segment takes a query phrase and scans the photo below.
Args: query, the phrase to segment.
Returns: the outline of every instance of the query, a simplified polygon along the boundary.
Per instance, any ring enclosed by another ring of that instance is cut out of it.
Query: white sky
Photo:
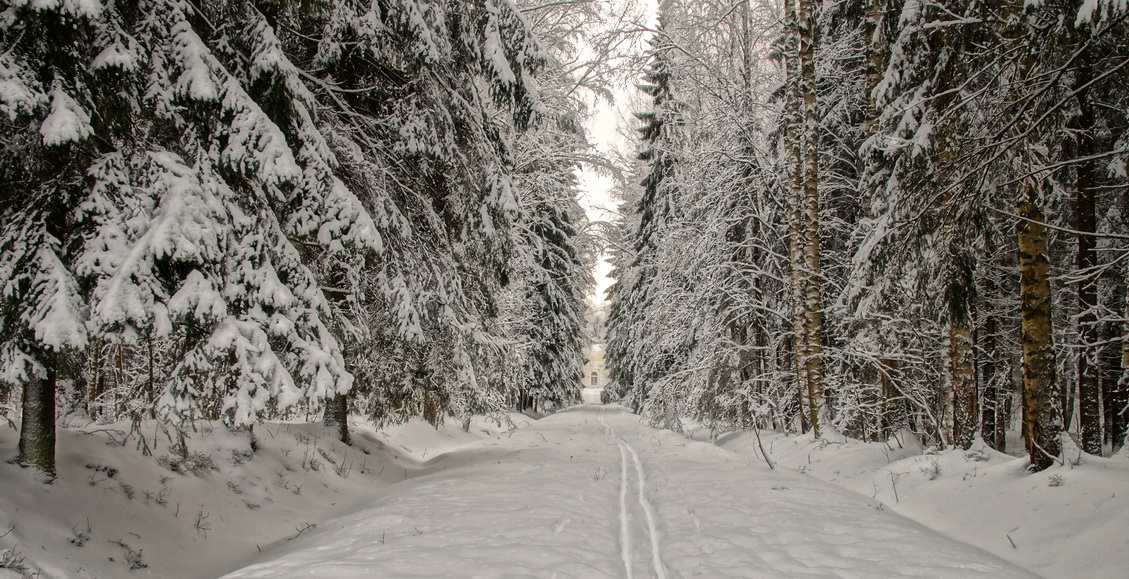
[[[585,126],[591,139],[599,152],[611,158],[616,151],[629,155],[634,146],[624,135],[633,134],[637,126],[636,118],[631,114],[631,102],[636,92],[635,84],[641,71],[628,71],[628,78],[615,79],[615,102],[598,101],[590,104],[592,113]],[[610,175],[602,175],[591,169],[578,170],[581,187],[579,201],[591,221],[607,221],[613,219],[618,213],[620,201],[612,192],[616,182]],[[595,283],[594,294],[587,297],[597,309],[606,305],[606,291],[613,281],[608,276],[613,269],[605,254],[597,263],[593,272]],[[647,11],[647,20],[652,21],[657,18],[657,0],[636,0]],[[640,52],[645,49],[645,43],[640,41],[635,44]],[[611,0],[616,4],[631,0]]]
[[[597,101],[592,106],[592,114],[586,123],[588,133],[597,150],[610,159],[616,151],[629,152],[633,145],[623,135],[631,133],[636,127],[635,119],[631,114],[630,103],[636,79],[617,79],[616,102]],[[581,188],[579,202],[591,221],[610,221],[617,215],[621,201],[613,193],[615,179],[609,175],[601,174],[589,168],[578,170]],[[594,294],[588,297],[598,308],[605,299],[604,293],[613,281],[607,277],[612,268],[605,254],[598,262],[593,272],[596,284]]]

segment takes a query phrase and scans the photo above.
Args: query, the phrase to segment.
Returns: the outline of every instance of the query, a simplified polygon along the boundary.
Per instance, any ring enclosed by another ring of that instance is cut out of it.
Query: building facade
[[[581,388],[603,388],[605,385],[605,373],[604,350],[602,344],[594,344],[585,349],[586,360],[583,369],[584,379]]]

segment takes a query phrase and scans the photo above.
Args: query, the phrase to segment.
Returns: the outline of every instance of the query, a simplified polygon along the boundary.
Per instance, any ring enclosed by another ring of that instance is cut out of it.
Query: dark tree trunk
[[[988,316],[985,322],[982,334],[982,348],[978,350],[983,352],[980,372],[982,385],[981,436],[989,446],[1000,452],[1004,452],[1004,441],[1003,437],[1005,421],[1001,401],[1000,378],[996,375],[998,370],[995,357],[998,327],[996,317]]]
[[[324,425],[334,429],[339,440],[346,444],[351,444],[351,438],[348,426],[349,400],[349,394],[335,394],[331,399],[327,400],[323,421]]]
[[[56,476],[55,452],[56,440],[55,420],[56,384],[56,373],[52,355],[47,363],[46,377],[40,378],[33,377],[23,384],[22,419],[18,448],[17,462],[24,467],[35,467],[52,479]]]
[[[1102,442],[1101,394],[1100,390],[1096,349],[1097,335],[1097,282],[1093,279],[1082,281],[1077,291],[1079,350],[1077,372],[1079,395],[1079,431],[1082,450],[1090,454],[1101,455]],[[1076,265],[1079,272],[1091,271],[1096,264],[1095,237],[1086,234],[1096,232],[1095,207],[1095,169],[1093,161],[1084,161],[1076,169],[1076,195],[1074,209],[1074,228],[1082,234],[1077,236]],[[1076,96],[1079,106],[1079,114],[1073,122],[1077,131],[1077,156],[1083,158],[1093,155],[1095,148],[1093,133],[1094,117],[1093,108],[1088,98],[1088,88],[1092,75],[1087,48],[1079,54],[1075,83]]]
[[[1111,432],[1115,449],[1127,442],[1126,437],[1129,432],[1129,280],[1126,282],[1126,300],[1125,304],[1126,320],[1123,324],[1121,359],[1121,374],[1116,387],[1110,395],[1110,403],[1107,407],[1107,412],[1111,414],[1113,425]]]
[[[1118,325],[1112,322],[1106,322],[1102,327],[1101,337],[1104,345],[1099,354],[1100,372],[1100,390],[1102,394],[1103,424],[1103,444],[1110,444],[1112,452],[1116,452],[1123,444],[1126,433],[1127,416],[1122,411],[1129,402],[1121,388],[1120,382],[1121,374],[1121,349],[1114,346],[1119,342]]]

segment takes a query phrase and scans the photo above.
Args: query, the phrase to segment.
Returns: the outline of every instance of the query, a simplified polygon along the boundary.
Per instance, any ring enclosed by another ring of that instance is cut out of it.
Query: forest
[[[161,422],[181,447],[197,422],[222,420],[232,428],[249,428],[264,420],[323,420],[348,440],[348,412],[389,424],[418,416],[433,422],[511,407],[548,410],[578,401],[587,271],[598,246],[577,200],[575,168],[591,156],[582,127],[583,96],[600,87],[602,72],[576,60],[578,33],[602,15],[595,6],[519,8],[506,0],[469,3],[291,0],[77,0],[41,1],[5,0],[0,6],[0,212],[0,399],[9,423],[20,425],[19,462],[54,475],[56,418],[69,422]]]
[[[659,426],[679,431],[687,419],[716,428],[827,432],[876,441],[906,428],[934,446],[969,448],[975,439],[1003,451],[1016,424],[1034,470],[1060,462],[1065,432],[1088,454],[1109,456],[1124,444],[1129,423],[1129,258],[1125,134],[1129,12],[1122,1],[728,1],[660,2],[656,26],[633,3],[408,0],[2,0],[0,15],[0,408],[20,433],[17,462],[55,476],[55,431],[71,421],[162,423],[183,451],[198,421],[249,429],[266,420],[323,421],[348,442],[350,413],[389,425],[417,416],[434,423],[513,408],[549,412],[578,402],[584,345],[606,338],[611,397]],[[623,53],[641,36],[648,39],[636,115],[638,158],[610,159],[594,150],[585,126],[594,104],[615,99],[615,76],[637,64]],[[623,214],[614,224],[590,222],[577,200],[582,167],[619,175]],[[607,251],[616,267],[606,329],[585,322],[592,266]]]
[[[1107,1],[897,1],[741,3],[662,2],[641,87],[646,94],[636,185],[623,193],[634,207],[613,244],[617,266],[608,326],[608,364],[618,397],[657,425],[678,429],[685,417],[727,428],[768,428],[820,434],[830,430],[863,440],[883,440],[907,427],[932,446],[969,448],[977,440],[997,450],[1021,443],[1034,471],[1062,462],[1065,434],[1086,454],[1108,456],[1124,444],[1129,420],[1129,229],[1125,165],[1129,39],[1124,3]]]

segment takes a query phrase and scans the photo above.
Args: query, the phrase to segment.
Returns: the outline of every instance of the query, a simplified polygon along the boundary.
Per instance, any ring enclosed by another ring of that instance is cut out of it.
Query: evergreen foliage
[[[56,381],[68,384],[69,408],[108,420],[159,418],[182,429],[201,418],[243,427],[270,417],[315,415],[331,400],[327,421],[343,422],[342,411],[363,411],[382,423],[419,415],[432,421],[502,408],[508,386],[502,377],[514,347],[500,323],[498,299],[519,272],[527,278],[529,311],[553,323],[533,324],[523,343],[535,345],[527,375],[558,405],[572,401],[579,375],[579,320],[586,277],[578,273],[574,184],[566,179],[552,193],[517,185],[511,145],[518,134],[541,121],[533,76],[547,59],[534,34],[511,3],[208,0],[87,1],[81,2],[6,2],[0,5],[0,174],[5,183],[0,258],[3,388],[22,388],[21,460],[52,473]]]

